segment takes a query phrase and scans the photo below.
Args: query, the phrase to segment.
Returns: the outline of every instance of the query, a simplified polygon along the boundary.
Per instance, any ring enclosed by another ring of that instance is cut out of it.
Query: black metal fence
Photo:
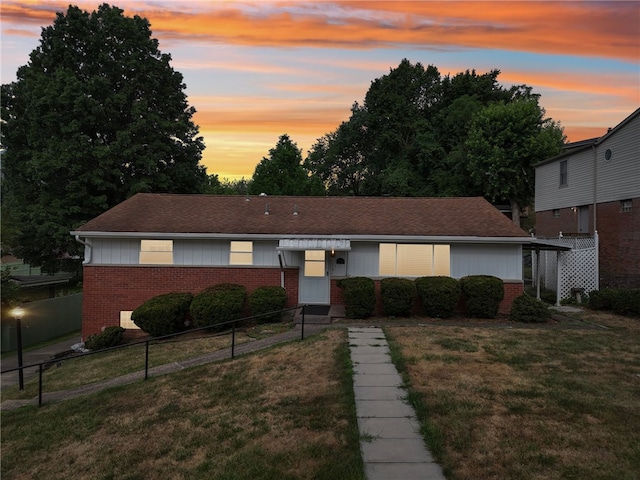
[[[305,311],[308,306],[304,305],[266,313],[259,315],[241,318],[225,322],[218,323],[203,327],[194,328],[168,335],[158,337],[154,337],[142,340],[95,351],[74,354],[64,357],[64,361],[86,357],[92,355],[104,353],[138,346],[144,344],[145,346],[145,356],[144,379],[148,379],[149,375],[149,344],[156,343],[183,335],[201,331],[211,331],[212,328],[218,329],[231,325],[231,330],[220,334],[221,335],[231,335],[231,358],[235,358],[235,343],[236,331],[238,324],[247,323],[251,321],[276,314],[281,314],[295,310],[301,309],[301,332],[300,339],[304,341],[305,321]],[[43,386],[43,372],[50,366],[60,362],[61,360],[52,359],[42,362],[25,365],[1,371],[2,374],[18,371],[21,376],[23,371],[29,368],[38,367],[38,406],[42,406]],[[21,390],[23,389],[23,385],[19,385]]]

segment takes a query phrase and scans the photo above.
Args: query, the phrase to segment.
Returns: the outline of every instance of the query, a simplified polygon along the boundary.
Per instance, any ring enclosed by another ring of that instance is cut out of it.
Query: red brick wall
[[[554,217],[552,210],[540,212],[536,212],[536,219],[535,232],[537,237],[558,237],[560,231],[565,235],[577,234],[579,230],[578,225],[578,211],[571,208],[563,208],[559,209],[559,217]],[[593,207],[589,205],[589,233],[593,235]]]
[[[597,205],[597,228],[599,237],[600,288],[611,286],[640,288],[640,198],[634,198],[632,202],[632,211],[623,213],[620,201],[602,203]],[[577,213],[572,212],[570,208],[560,209],[560,218],[553,218],[553,211],[536,212],[536,235],[542,237],[557,237],[560,230],[564,234],[576,233],[577,229]],[[590,208],[590,233],[593,234],[592,206]]]
[[[499,307],[499,314],[509,314],[511,309],[512,304],[514,299],[519,296],[523,294],[524,290],[524,284],[521,282],[504,282],[504,298],[501,303]]]
[[[173,292],[190,292],[195,294],[212,285],[227,282],[238,283],[246,286],[248,295],[258,286],[281,285],[281,270],[272,268],[196,267],[119,266],[99,266],[85,265],[84,270],[83,287],[83,319],[82,336],[85,340],[91,334],[99,333],[104,327],[120,325],[120,311],[133,310],[149,299],[157,295]],[[285,288],[287,292],[287,307],[295,306],[298,302],[298,268],[285,269]]]
[[[149,299],[157,295],[173,292],[189,292],[195,294],[212,285],[226,282],[239,283],[246,287],[249,295],[256,287],[281,284],[281,270],[272,268],[194,267],[120,266],[98,266],[86,265],[84,269],[83,324],[81,337],[85,339],[90,335],[101,332],[104,327],[120,325],[120,311],[131,311]],[[285,271],[285,288],[287,292],[287,306],[292,307],[298,304],[298,268],[289,268]],[[505,314],[509,313],[513,299],[523,293],[523,282],[505,283],[505,297],[500,306],[499,312]],[[334,305],[344,304],[342,289],[338,288],[336,279],[331,279],[330,302]],[[380,292],[380,280],[375,280],[376,292],[376,315],[383,315],[383,307]],[[416,302],[415,314],[420,314],[420,304]]]
[[[621,202],[610,202],[597,205],[597,227],[599,239],[600,288],[609,287],[623,287],[636,288],[640,287],[640,197],[632,200],[632,211],[622,213]]]

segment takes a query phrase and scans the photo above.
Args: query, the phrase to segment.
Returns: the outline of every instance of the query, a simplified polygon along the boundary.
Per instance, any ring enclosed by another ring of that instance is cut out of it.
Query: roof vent
[[[298,215],[298,209],[297,205],[294,205],[293,211],[293,215],[296,216]]]
[[[269,204],[267,204],[269,203],[265,204],[265,210],[264,214],[267,215],[269,215]]]

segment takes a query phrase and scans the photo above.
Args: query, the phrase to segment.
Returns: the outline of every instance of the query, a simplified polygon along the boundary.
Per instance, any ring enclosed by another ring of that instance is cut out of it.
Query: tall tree
[[[269,150],[269,157],[263,157],[256,167],[248,190],[252,194],[265,193],[269,195],[324,195],[324,189],[319,178],[311,176],[302,163],[302,154],[296,143],[291,140],[287,134],[283,134],[279,139],[275,147]]]
[[[498,103],[492,104],[475,114],[472,119],[466,145],[469,157],[467,167],[469,175],[492,201],[507,200],[511,204],[513,222],[520,226],[520,213],[523,207],[530,204],[534,194],[534,164],[559,153],[565,139],[562,128],[555,122],[545,117],[545,111],[539,106],[536,98],[524,97],[509,103]]]
[[[366,163],[366,156],[369,145],[367,140],[365,119],[366,111],[356,102],[352,107],[350,120],[342,123],[336,131],[327,134],[320,138],[312,147],[305,161],[305,167],[319,177],[330,195],[360,195],[363,184],[369,176],[369,167]]]
[[[32,264],[55,270],[57,261],[63,254],[80,255],[79,245],[68,235],[70,230],[138,192],[198,192],[203,188],[206,177],[205,169],[199,165],[204,144],[192,119],[195,109],[188,105],[182,76],[170,66],[171,56],[159,52],[157,40],[152,38],[149,21],[138,16],[126,17],[121,9],[104,4],[91,14],[71,5],[65,13],[58,13],[52,26],[43,29],[39,46],[31,53],[29,63],[18,70],[16,82],[2,86],[2,146],[7,150],[3,157],[3,207],[10,207],[20,226],[13,252]]]
[[[433,149],[431,138],[432,127],[431,120],[432,107],[438,103],[440,96],[440,74],[436,66],[430,65],[426,68],[420,63],[412,64],[404,58],[397,68],[393,69],[387,74],[373,81],[365,97],[364,106],[366,113],[367,159],[370,175],[364,186],[365,193],[376,195],[388,194],[397,195],[419,195],[424,193],[424,175],[416,175],[407,177],[406,172],[427,171],[431,156],[428,152]]]

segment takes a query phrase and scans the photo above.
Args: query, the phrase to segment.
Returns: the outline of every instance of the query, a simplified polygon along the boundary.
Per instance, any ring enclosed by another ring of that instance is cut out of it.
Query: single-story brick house
[[[522,249],[532,239],[483,198],[300,197],[137,194],[70,233],[85,246],[84,274],[83,337],[99,332],[104,327],[114,325],[130,326],[130,312],[154,295],[177,291],[196,293],[209,286],[226,281],[246,285],[248,293],[259,286],[280,285],[286,289],[288,306],[303,304],[342,304],[342,293],[335,281],[346,276],[366,276],[378,281],[385,277],[410,277],[445,275],[457,278],[473,274],[495,275],[505,281],[505,297],[500,310],[507,313],[513,299],[523,292]]]

